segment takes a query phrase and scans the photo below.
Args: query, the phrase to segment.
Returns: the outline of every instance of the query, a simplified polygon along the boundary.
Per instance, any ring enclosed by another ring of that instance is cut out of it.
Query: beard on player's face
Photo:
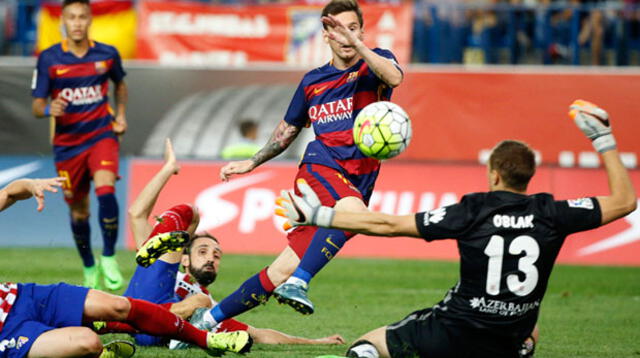
[[[215,281],[217,277],[217,273],[213,262],[209,261],[199,267],[192,267],[194,266],[189,267],[189,273],[199,284],[203,286],[207,286],[211,284]]]

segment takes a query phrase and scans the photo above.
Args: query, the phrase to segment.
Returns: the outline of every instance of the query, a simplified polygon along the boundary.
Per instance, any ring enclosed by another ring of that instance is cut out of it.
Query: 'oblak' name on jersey
[[[502,215],[496,214],[493,218],[493,225],[497,228],[510,228],[515,229],[534,228],[534,215],[518,216]]]

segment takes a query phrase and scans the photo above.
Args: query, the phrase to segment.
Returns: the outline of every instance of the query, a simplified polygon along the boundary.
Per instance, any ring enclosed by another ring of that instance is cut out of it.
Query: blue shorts
[[[168,303],[174,303],[181,300],[175,295],[176,276],[180,263],[172,264],[159,260],[147,268],[138,266],[123,296],[140,299],[159,304]],[[134,335],[137,344],[142,346],[161,345],[168,343],[166,338],[159,337],[141,334]]]
[[[82,326],[82,321],[85,302],[89,289],[85,287],[74,286],[64,283],[49,285],[40,285],[30,283],[26,284],[18,284],[18,293],[17,298],[7,318],[0,334],[0,358],[19,358],[26,357],[32,345],[39,336],[46,332],[57,328]]]

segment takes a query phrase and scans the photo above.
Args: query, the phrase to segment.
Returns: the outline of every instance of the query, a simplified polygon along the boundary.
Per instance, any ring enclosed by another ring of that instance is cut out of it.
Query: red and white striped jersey
[[[199,284],[194,278],[189,275],[182,272],[178,271],[176,277],[175,292],[178,297],[182,300],[192,295],[200,293],[207,295],[211,300],[213,307],[218,303],[211,298],[210,294],[206,287]]]
[[[16,283],[0,283],[0,331],[2,331],[3,326],[6,319],[13,305],[16,300],[18,292],[18,287]]]

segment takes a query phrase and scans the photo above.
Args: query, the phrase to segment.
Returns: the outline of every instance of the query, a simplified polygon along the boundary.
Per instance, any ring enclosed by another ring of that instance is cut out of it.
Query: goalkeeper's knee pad
[[[346,356],[350,358],[379,358],[379,353],[377,349],[370,341],[364,340],[359,340],[354,343],[348,350]]]

